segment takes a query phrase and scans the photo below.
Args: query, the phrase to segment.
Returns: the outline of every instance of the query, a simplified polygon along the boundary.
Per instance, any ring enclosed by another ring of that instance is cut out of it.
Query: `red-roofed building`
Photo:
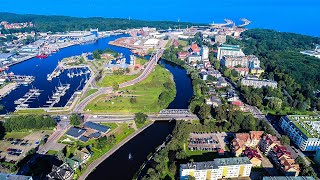
[[[178,40],[176,39],[174,39],[172,43],[175,48],[179,48],[178,47],[180,44]]]
[[[268,156],[269,157],[271,162],[275,165],[277,169],[281,171],[284,175],[289,176],[298,176],[300,171],[299,165],[294,163],[296,162],[291,157],[291,153],[287,151],[287,148],[283,146],[279,145],[275,145],[269,153]]]
[[[190,51],[195,54],[200,55],[200,50],[199,46],[195,43],[191,45]]]
[[[270,154],[269,153],[275,145],[280,145],[280,142],[276,136],[273,136],[269,134],[265,135],[263,135],[260,141],[259,145],[259,149],[266,155]]]
[[[257,150],[250,147],[246,147],[246,148],[242,155],[248,157],[248,158],[252,164],[252,166],[261,166],[262,158],[262,157],[258,151]]]
[[[179,59],[184,60],[188,57],[189,53],[187,52],[178,52],[177,55]]]
[[[242,105],[243,107],[243,103],[241,101],[237,100],[236,101],[232,101],[231,104],[237,106],[241,107]]]
[[[251,131],[248,133],[236,133],[235,136],[235,140],[234,138],[231,142],[231,148],[233,152],[236,156],[240,156],[242,154],[246,147],[257,147],[257,146],[259,143],[261,137],[264,132],[262,131]]]

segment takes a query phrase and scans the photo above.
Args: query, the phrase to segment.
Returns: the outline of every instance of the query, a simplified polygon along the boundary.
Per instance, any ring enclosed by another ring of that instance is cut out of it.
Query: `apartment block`
[[[249,177],[251,172],[252,167],[251,163],[247,157],[239,157],[237,158],[218,158],[213,160],[215,161],[199,162],[194,162],[186,164],[181,164],[180,167],[180,179],[183,180],[188,179],[189,175],[193,177],[197,180],[215,180],[225,178],[234,178]]]
[[[292,115],[289,115],[281,117],[280,122],[280,126],[292,141],[303,151],[316,151],[320,146],[320,117],[318,116],[310,116]]]

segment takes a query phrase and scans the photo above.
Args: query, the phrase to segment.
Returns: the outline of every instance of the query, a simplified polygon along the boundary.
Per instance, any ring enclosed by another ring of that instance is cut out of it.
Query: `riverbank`
[[[105,154],[96,160],[88,166],[84,172],[79,178],[79,180],[85,180],[89,175],[92,171],[94,171],[97,166],[98,166],[115,152],[125,144],[128,142],[140,133],[144,131],[146,129],[154,123],[152,122],[147,124],[127,137],[118,144],[116,145],[112,148]]]

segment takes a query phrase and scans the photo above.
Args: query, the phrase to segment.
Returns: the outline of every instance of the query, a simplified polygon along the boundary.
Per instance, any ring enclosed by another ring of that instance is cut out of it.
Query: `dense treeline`
[[[0,21],[17,22],[33,22],[37,31],[44,32],[49,32],[47,31],[56,32],[60,32],[76,30],[87,30],[91,28],[98,28],[103,31],[106,30],[111,30],[133,28],[139,28],[148,26],[149,27],[154,27],[158,29],[166,29],[170,27],[173,28],[178,27],[179,23],[181,28],[194,25],[200,25],[198,24],[189,23],[179,22],[181,23],[170,21],[152,21],[132,20],[117,18],[104,18],[100,17],[84,18],[64,16],[53,16],[37,15],[27,14],[23,15],[19,14],[7,13],[2,12],[0,15]]]
[[[265,68],[264,78],[277,81],[283,95],[276,97],[281,99],[285,104],[299,110],[311,110],[314,108],[319,108],[320,102],[315,96],[313,92],[315,90],[320,89],[320,62],[318,58],[313,57],[301,54],[300,51],[305,50],[314,49],[316,44],[320,44],[320,38],[290,33],[282,33],[270,30],[258,29],[254,29],[246,31],[242,35],[243,37],[241,41],[230,38],[229,37],[227,43],[234,44],[240,44],[246,54],[253,54],[258,56],[262,63],[262,67]],[[264,100],[265,96],[259,96]]]
[[[50,116],[34,115],[22,115],[20,116],[13,116],[8,119],[6,119],[3,125],[6,131],[6,132],[17,131],[32,129],[53,128],[56,124],[55,120],[51,117]]]

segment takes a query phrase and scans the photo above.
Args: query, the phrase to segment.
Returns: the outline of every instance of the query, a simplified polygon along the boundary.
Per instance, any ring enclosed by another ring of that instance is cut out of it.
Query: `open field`
[[[184,47],[188,46],[188,42],[184,40],[178,40],[179,44],[180,45]]]
[[[147,62],[147,60],[143,58],[136,57],[135,65],[136,64],[145,65]]]
[[[158,98],[161,93],[167,90],[163,85],[165,83],[172,80],[170,72],[163,68],[158,65],[153,72],[143,81],[132,86],[121,89],[122,93],[118,96],[114,95],[102,95],[90,102],[86,108],[87,109],[94,113],[135,113],[139,112],[150,113],[158,112],[165,107],[161,107],[158,102]],[[175,86],[170,88],[175,90],[169,92],[170,96],[169,101],[165,103],[167,107],[174,98],[176,93]],[[136,102],[132,102],[132,98],[136,99]],[[172,82],[172,87],[174,84]]]
[[[133,75],[108,75],[103,78],[100,82],[97,82],[97,85],[103,87],[107,87],[111,86],[115,84],[118,84],[126,82],[134,79],[138,77],[139,75],[140,74],[137,74]]]

